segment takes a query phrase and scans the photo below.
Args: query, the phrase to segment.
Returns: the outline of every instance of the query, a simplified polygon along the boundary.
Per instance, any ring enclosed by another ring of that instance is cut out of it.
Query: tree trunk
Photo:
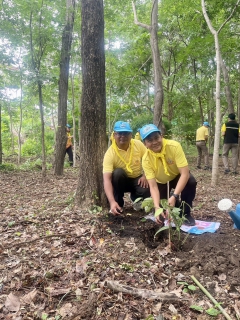
[[[76,193],[76,202],[81,205],[87,206],[95,204],[99,204],[106,205],[106,199],[103,188],[102,167],[103,157],[107,147],[106,136],[106,106],[105,71],[104,34],[104,23],[103,0],[83,0],[81,13],[82,23],[81,49],[82,61],[82,89],[81,112],[80,161],[80,170],[77,190]]]
[[[42,85],[39,79],[38,84],[39,104],[40,113],[41,123],[41,133],[42,151],[42,177],[45,178],[46,176],[46,159],[45,142],[45,133],[44,116],[43,106],[42,89]]]
[[[59,91],[58,116],[58,128],[56,136],[56,146],[55,155],[54,170],[54,174],[59,176],[63,174],[64,161],[66,150],[66,145],[67,137],[66,133],[67,113],[68,82],[69,74],[69,66],[71,50],[72,38],[72,34],[74,21],[75,5],[75,0],[67,0],[66,4],[67,6],[66,20],[66,24],[63,30],[61,55],[60,66]]]
[[[153,0],[151,20],[151,26],[138,22],[135,6],[134,2],[132,2],[133,9],[134,13],[134,23],[148,30],[150,34],[150,41],[153,61],[154,79],[154,118],[153,120],[154,124],[160,128],[162,127],[162,109],[164,97],[164,93],[162,79],[162,71],[160,55],[158,43],[158,0]]]
[[[2,164],[2,106],[0,102],[0,164]]]
[[[220,53],[220,63],[223,74],[223,75],[225,86],[225,88],[224,86],[226,98],[228,105],[228,112],[230,113],[234,113],[234,109],[232,95],[230,87],[230,83],[229,78],[228,71],[224,62]]]
[[[227,19],[222,23],[220,27],[217,31],[213,28],[210,20],[207,13],[205,4],[205,0],[201,0],[202,11],[207,24],[210,30],[214,37],[215,44],[216,60],[216,64],[217,68],[216,73],[216,94],[215,92],[216,99],[216,124],[215,131],[214,150],[213,155],[212,172],[212,176],[211,185],[213,186],[217,185],[218,181],[218,169],[219,153],[220,139],[221,123],[221,119],[220,96],[220,78],[221,74],[220,70],[221,66],[221,54],[220,50],[219,39],[218,37],[220,32],[225,25],[232,17],[240,1],[240,0],[238,0],[235,6]]]

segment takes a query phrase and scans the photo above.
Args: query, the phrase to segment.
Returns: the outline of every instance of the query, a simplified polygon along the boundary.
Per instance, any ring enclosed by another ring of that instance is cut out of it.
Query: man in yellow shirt
[[[184,214],[187,220],[184,223],[188,225],[195,225],[195,221],[191,214],[192,203],[195,197],[197,183],[195,179],[189,171],[188,163],[181,146],[178,142],[171,140],[164,139],[159,129],[154,124],[149,124],[142,127],[140,131],[141,137],[148,150],[143,157],[142,164],[150,189],[150,192],[154,203],[155,211],[159,210],[160,199],[167,199],[170,206],[174,207],[181,194],[181,201],[186,203],[183,207]],[[168,193],[167,182],[169,182],[169,190],[174,189],[174,193],[168,198]],[[158,216],[157,221],[160,225],[161,221]]]
[[[134,139],[142,141],[141,140],[140,131],[140,127],[138,130],[137,128],[137,131],[135,135]]]
[[[150,192],[148,186],[148,182],[143,174],[141,162],[143,156],[146,151],[146,148],[141,141],[132,139],[132,130],[128,122],[117,121],[114,126],[114,131],[112,143],[105,154],[103,162],[103,171],[104,189],[110,205],[110,210],[112,214],[119,215],[122,211],[124,203],[123,197],[125,192],[130,192],[132,201],[136,200],[139,197],[146,198],[150,196]]]
[[[67,153],[69,158],[69,162],[70,166],[73,166],[73,158],[72,143],[72,139],[73,137],[70,132],[71,127],[68,123],[66,126],[67,137],[66,150],[65,154]]]
[[[197,129],[196,134],[196,145],[198,153],[197,162],[197,168],[200,169],[201,169],[201,163],[202,155],[204,155],[204,161],[205,165],[204,170],[206,170],[210,169],[209,164],[209,155],[207,145],[208,137],[209,133],[208,132],[208,128],[210,127],[208,122],[204,122],[202,127],[201,125],[201,127]]]

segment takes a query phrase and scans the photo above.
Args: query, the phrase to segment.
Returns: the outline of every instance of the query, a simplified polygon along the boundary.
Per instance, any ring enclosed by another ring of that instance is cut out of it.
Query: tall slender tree
[[[164,93],[162,79],[162,72],[160,54],[158,43],[158,0],[153,0],[152,3],[151,21],[151,25],[147,25],[138,21],[134,2],[132,2],[134,14],[134,23],[148,30],[150,34],[150,41],[152,54],[154,74],[154,94],[155,92],[154,101],[154,117],[153,121],[156,126],[161,127],[162,123],[162,109],[164,98]]]
[[[63,173],[64,160],[66,149],[66,144],[67,138],[66,134],[67,112],[68,85],[69,81],[69,67],[71,51],[72,37],[75,9],[75,0],[66,0],[67,11],[66,12],[66,23],[64,29],[63,28],[61,53],[60,66],[59,91],[58,116],[58,128],[56,136],[56,147],[55,156],[54,171],[55,175],[62,175]]]
[[[107,146],[106,131],[106,115],[105,70],[104,33],[104,23],[103,0],[82,0],[82,8],[81,15],[82,19],[81,32],[82,78],[81,120],[80,155],[80,168],[78,184],[76,194],[76,203],[83,205],[104,204],[106,198],[103,191],[102,170],[102,161]]]

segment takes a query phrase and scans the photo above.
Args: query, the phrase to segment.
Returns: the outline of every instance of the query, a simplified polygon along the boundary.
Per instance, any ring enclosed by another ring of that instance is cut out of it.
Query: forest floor
[[[168,231],[161,232],[157,238],[153,238],[159,227],[149,220],[143,221],[144,211],[135,212],[127,200],[123,215],[117,218],[98,208],[80,208],[74,205],[74,195],[77,184],[78,168],[65,169],[64,176],[58,179],[49,172],[44,183],[41,179],[41,172],[0,172],[0,319],[8,319],[23,320],[27,319],[108,320],[161,320],[169,319],[176,320],[213,319],[207,312],[213,312],[214,304],[191,279],[191,274],[207,289],[229,316],[218,314],[214,319],[240,319],[240,267],[240,231],[233,228],[233,222],[228,214],[220,211],[217,206],[219,200],[226,198],[232,199],[234,206],[240,201],[240,175],[225,174],[219,158],[219,186],[211,187],[211,172],[196,169],[192,159],[191,171],[198,182],[193,214],[197,220],[220,222],[220,228],[214,233],[206,233],[199,235],[181,233],[181,239],[176,244],[172,251],[168,250]],[[194,305],[202,308],[201,312],[189,307]]]

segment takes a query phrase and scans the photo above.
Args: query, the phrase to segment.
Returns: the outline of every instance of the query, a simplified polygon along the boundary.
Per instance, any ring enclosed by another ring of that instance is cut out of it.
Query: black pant
[[[65,154],[67,153],[68,154],[70,166],[73,166],[73,157],[72,146],[71,146],[66,149],[66,153]]]
[[[182,190],[181,195],[181,202],[187,203],[183,205],[183,211],[185,215],[191,214],[190,213],[192,207],[192,203],[195,197],[196,193],[196,187],[197,183],[195,179],[191,173],[188,181],[184,189]],[[167,184],[163,184],[157,183],[160,194],[160,199],[166,199],[168,198],[167,191]],[[175,189],[180,177],[180,175],[179,175],[171,181],[169,183],[169,190],[170,192],[172,188]]]
[[[112,179],[112,183],[114,192],[114,196],[115,200],[119,205],[121,207],[123,207],[124,203],[123,197],[125,192],[130,192],[131,194],[131,200],[134,201],[138,198],[141,197],[144,199],[148,197],[150,197],[150,189],[148,188],[144,188],[139,185],[138,186],[138,181],[141,176],[140,176],[136,178],[129,178],[124,170],[120,168],[113,170]]]

